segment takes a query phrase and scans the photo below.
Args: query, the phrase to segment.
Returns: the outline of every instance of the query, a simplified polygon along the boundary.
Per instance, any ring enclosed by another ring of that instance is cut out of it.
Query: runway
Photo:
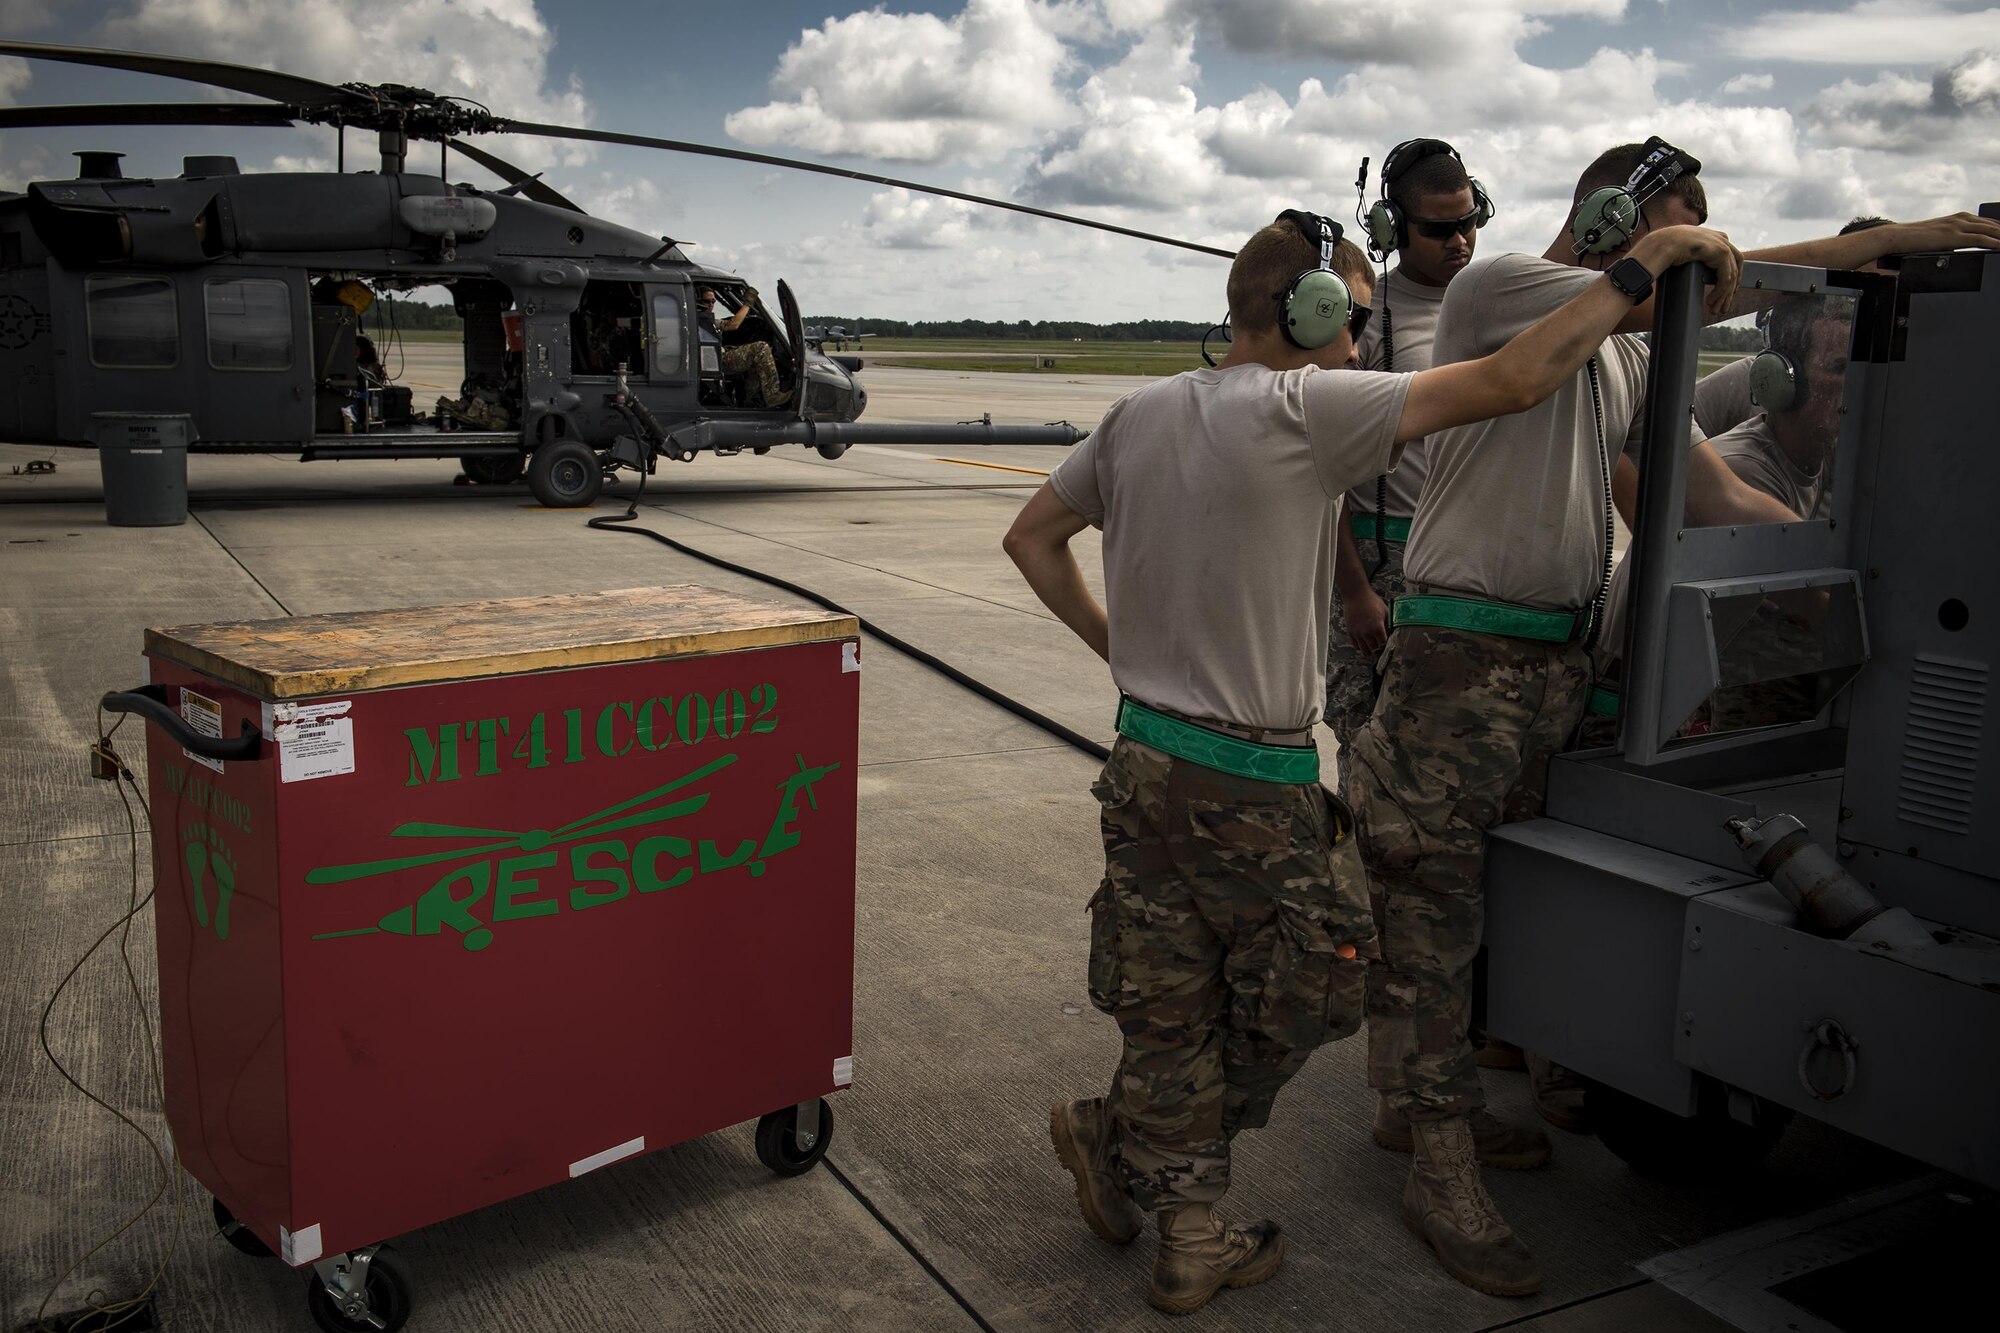
[[[1714,1330],[1729,1326],[1638,1267],[1675,1252],[1921,1174],[1910,1162],[1801,1119],[1763,1168],[1723,1189],[1703,1190],[1639,1178],[1593,1139],[1563,1133],[1547,1170],[1488,1176],[1501,1208],[1545,1261],[1547,1288],[1528,1302],[1482,1297],[1446,1277],[1397,1216],[1407,1161],[1372,1144],[1360,1038],[1320,1051],[1287,1092],[1270,1127],[1242,1139],[1232,1210],[1279,1219],[1293,1244],[1279,1276],[1176,1323],[1144,1307],[1151,1244],[1113,1249],[1089,1236],[1047,1142],[1048,1104],[1103,1088],[1119,1038],[1084,997],[1085,904],[1102,870],[1089,758],[871,640],[863,650],[855,1085],[834,1100],[840,1126],[825,1169],[780,1181],[756,1162],[748,1125],[669,1148],[402,1238],[422,1333],[555,1333],[572,1330],[1121,1330],[1125,1329]],[[129,842],[117,796],[85,766],[98,695],[136,683],[144,627],[691,582],[773,599],[785,595],[654,545],[587,531],[584,512],[542,510],[522,488],[457,486],[450,461],[302,463],[267,455],[192,458],[190,522],[177,528],[111,529],[103,521],[94,455],[64,449],[52,475],[9,471],[49,450],[0,445],[0,796],[9,928],[0,939],[0,1323],[24,1321],[58,1272],[153,1192],[152,1160],[135,1135],[66,1086],[42,1059],[36,1032],[49,991],[127,899]],[[999,549],[1000,535],[1061,450],[866,447],[832,463],[802,449],[662,465],[640,504],[641,522],[715,554],[813,587],[1094,739],[1109,739],[1115,695],[1104,666],[1040,606]],[[214,1236],[199,1189],[158,1293],[163,1328],[225,1333],[310,1329],[298,1274],[241,1256]],[[1139,379],[933,372],[869,366],[871,421],[1066,420],[1088,426]],[[139,1027],[116,956],[98,956],[50,1017],[52,1045],[107,1100],[159,1133]],[[173,1228],[170,1205],[84,1265],[55,1308],[142,1287]],[[411,344],[405,374],[420,404],[457,386],[450,350]],[[140,916],[130,952],[142,995],[152,1002],[151,910]],[[1522,1075],[1487,1076],[1497,1111],[1532,1116]],[[1101,593],[1095,533],[1077,542],[1088,581]],[[607,491],[595,513],[623,511],[630,482]]]

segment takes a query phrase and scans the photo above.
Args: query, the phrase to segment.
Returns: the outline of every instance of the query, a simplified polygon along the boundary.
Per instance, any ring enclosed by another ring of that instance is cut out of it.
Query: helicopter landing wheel
[[[549,508],[586,507],[595,500],[603,485],[603,465],[594,451],[580,440],[562,439],[536,448],[528,462],[527,473],[530,490],[540,503]]]
[[[468,479],[479,485],[505,485],[519,481],[527,469],[526,457],[516,454],[503,456],[483,455],[466,456],[460,459],[461,468]]]

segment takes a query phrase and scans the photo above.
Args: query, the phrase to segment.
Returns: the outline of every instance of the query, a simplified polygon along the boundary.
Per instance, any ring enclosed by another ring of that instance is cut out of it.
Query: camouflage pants
[[[1584,709],[1590,680],[1589,659],[1580,645],[1556,645],[1436,628],[1408,627],[1394,631],[1377,712],[1351,743],[1351,797],[1379,928],[1382,958],[1368,976],[1369,1079],[1394,1109],[1419,1119],[1464,1115],[1483,1104],[1471,1037],[1473,969],[1483,932],[1483,841],[1487,828],[1540,815],[1545,799],[1549,758],[1566,745]]]
[[[1364,654],[1354,646],[1348,635],[1341,596],[1336,585],[1332,598],[1325,709],[1325,720],[1343,751],[1340,761],[1340,793],[1348,797],[1348,764],[1343,753],[1373,713],[1379,686],[1375,656]],[[1405,593],[1404,546],[1400,543],[1384,543],[1387,559],[1371,580],[1374,591],[1390,603]],[[1379,555],[1373,540],[1360,543],[1364,566],[1372,568]]]
[[[781,393],[774,357],[769,344],[764,340],[724,347],[721,353],[721,364],[726,374],[750,376],[755,405],[776,405]]]
[[[1347,1035],[1359,1026],[1366,962],[1376,949],[1355,840],[1334,818],[1322,787],[1271,783],[1230,776],[1120,737],[1093,791],[1100,801],[1107,872],[1091,903],[1090,993],[1094,1005],[1117,1018],[1124,1045],[1109,1097],[1121,1177],[1143,1209],[1218,1200],[1229,1187],[1230,1140],[1240,1131],[1264,1125],[1281,1086],[1301,1068],[1314,1047]]]

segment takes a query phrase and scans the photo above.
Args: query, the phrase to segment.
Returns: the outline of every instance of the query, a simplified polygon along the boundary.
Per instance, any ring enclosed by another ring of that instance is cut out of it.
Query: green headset
[[[1753,358],[1749,374],[1749,391],[1752,404],[1767,412],[1784,413],[1803,407],[1808,396],[1807,382],[1790,354],[1767,346]]]
[[[1805,356],[1811,335],[1808,329],[1816,313],[1810,309],[1780,305],[1760,315],[1759,322],[1766,344],[1752,359],[1748,382],[1752,404],[1769,413],[1786,413],[1804,408],[1810,396],[1810,386],[1799,360]]]
[[[1463,163],[1455,149],[1443,140],[1418,137],[1396,145],[1385,159],[1380,174],[1380,197],[1370,208],[1363,223],[1371,253],[1378,261],[1407,244],[1407,218],[1400,207],[1389,195],[1393,186],[1414,164],[1432,156],[1449,155]],[[1492,220],[1497,210],[1479,180],[1469,177],[1475,204],[1475,227],[1482,228]]]
[[[1296,209],[1283,211],[1275,221],[1292,223],[1307,240],[1318,248],[1318,266],[1299,273],[1277,297],[1279,329],[1289,343],[1307,351],[1331,344],[1347,326],[1353,306],[1351,294],[1344,280],[1332,269],[1333,254],[1343,235],[1340,223],[1322,215]]]
[[[1604,186],[1590,192],[1578,205],[1571,226],[1574,254],[1608,254],[1625,246],[1637,232],[1644,204],[1683,176],[1699,173],[1701,162],[1658,136],[1646,140],[1644,156],[1623,186]]]

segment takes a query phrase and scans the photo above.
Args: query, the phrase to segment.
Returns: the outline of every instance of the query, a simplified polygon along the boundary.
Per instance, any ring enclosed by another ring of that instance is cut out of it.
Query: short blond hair
[[[1298,274],[1318,267],[1318,249],[1292,221],[1282,219],[1255,232],[1235,256],[1227,283],[1230,328],[1237,334],[1260,332],[1277,328],[1279,298]],[[1360,248],[1344,237],[1335,247],[1332,269],[1354,290],[1372,287],[1372,273]]]

